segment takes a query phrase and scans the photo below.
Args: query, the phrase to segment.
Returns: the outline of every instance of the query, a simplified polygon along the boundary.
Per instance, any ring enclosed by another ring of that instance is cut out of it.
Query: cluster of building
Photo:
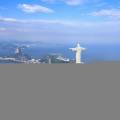
[[[15,53],[16,54],[12,57],[0,57],[0,61],[7,61],[9,64],[9,62],[18,63],[33,64],[37,64],[46,63],[50,64],[55,63],[75,63],[76,61],[76,64],[82,64],[83,62],[81,60],[81,55],[83,50],[84,52],[85,48],[81,47],[79,43],[78,43],[76,47],[75,48],[71,48],[69,49],[73,51],[77,54],[76,55],[75,61],[71,60],[70,59],[65,57],[61,55],[55,54],[50,54],[46,56],[42,57],[44,58],[39,59],[35,59],[31,58],[32,57],[23,53],[21,48],[20,47],[16,48]]]

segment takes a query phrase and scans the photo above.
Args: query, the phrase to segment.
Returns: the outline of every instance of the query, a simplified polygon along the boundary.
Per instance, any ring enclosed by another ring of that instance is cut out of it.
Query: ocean
[[[115,62],[116,61],[120,61],[120,44],[87,44],[89,45],[83,45],[83,47],[87,48],[85,49],[87,50],[82,53],[82,58],[83,62],[87,63],[102,62],[107,61],[111,61]],[[24,53],[29,55],[33,57],[31,58],[40,58],[46,55],[53,53],[61,54],[66,57],[71,59],[75,59],[75,53],[68,49],[75,46],[69,45],[59,45],[61,46],[48,47],[50,46],[45,47],[41,47],[37,46],[38,47],[33,47],[27,48],[23,50]],[[0,56],[10,56],[14,54],[14,51],[12,50],[8,50],[0,49]]]

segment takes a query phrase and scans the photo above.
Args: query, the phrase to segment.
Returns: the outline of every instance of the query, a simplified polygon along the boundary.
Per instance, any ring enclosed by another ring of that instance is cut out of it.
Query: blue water
[[[84,45],[82,46],[86,48],[86,51],[82,53],[82,58],[85,63],[91,63],[103,61],[120,61],[120,44],[111,44],[107,45],[107,44],[102,45],[104,44],[99,45],[95,44],[90,44],[88,45]],[[71,59],[75,59],[75,53],[69,50],[69,48],[73,47],[75,46],[70,45],[66,45],[64,46],[63,44],[63,46],[49,47],[36,47],[24,49],[24,53],[25,53],[33,57],[34,58],[40,58],[45,55],[52,53],[60,53],[67,57]],[[7,56],[12,55],[15,53],[12,51],[4,50],[0,49],[0,56]]]

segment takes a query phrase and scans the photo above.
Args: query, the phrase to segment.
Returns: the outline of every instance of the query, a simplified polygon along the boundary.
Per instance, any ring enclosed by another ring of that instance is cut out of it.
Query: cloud
[[[120,9],[103,9],[99,11],[92,12],[91,15],[96,16],[100,16],[109,17],[116,18],[120,18]]]
[[[27,13],[52,13],[55,12],[51,9],[40,5],[30,4],[19,4],[18,7],[19,8],[24,12]]]
[[[1,16],[0,21],[1,22],[17,22],[17,20],[13,18],[2,18]]]
[[[44,2],[54,3],[55,2],[63,2],[67,4],[68,5],[74,6],[79,5],[85,2],[87,0],[41,0]]]
[[[30,20],[22,19],[8,18],[1,17],[0,20],[1,23],[10,23],[15,24],[13,23],[17,24],[15,23],[22,24],[40,24],[45,25],[43,24],[47,25],[48,23],[48,25],[52,24],[50,25],[54,24],[58,25],[59,23],[59,25],[72,26],[77,26],[77,24],[72,22],[67,21],[55,20],[51,20],[39,19],[35,20],[37,19],[28,19]]]
[[[108,43],[113,42],[113,43],[118,42],[120,43],[120,33],[119,35],[120,27],[120,21],[115,21],[117,22],[111,21],[92,22],[88,21],[86,22],[81,21],[77,22],[71,22],[56,20],[27,20],[23,19],[5,18],[1,18],[0,21],[0,27],[1,25],[0,32],[0,38],[3,40],[20,40],[26,41],[30,40],[31,41],[38,41],[56,43],[64,43],[77,42],[78,40],[82,40],[82,42],[84,41],[85,43],[100,42]],[[2,31],[7,30],[4,32]]]
[[[6,31],[6,28],[2,27],[0,27],[0,32],[2,32]]]
[[[82,4],[86,1],[84,0],[66,0],[66,4],[70,5],[74,5],[72,6],[76,5],[75,6],[78,5]]]
[[[92,1],[86,0],[41,0],[44,2],[54,3],[55,2],[62,2],[66,4],[71,6],[75,6],[82,5],[88,3],[95,3],[100,1],[102,0],[90,0]]]

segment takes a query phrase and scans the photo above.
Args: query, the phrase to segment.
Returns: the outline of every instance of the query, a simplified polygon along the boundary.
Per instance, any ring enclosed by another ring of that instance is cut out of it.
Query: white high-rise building
[[[76,64],[82,64],[83,62],[81,60],[81,55],[83,50],[85,50],[85,48],[81,47],[79,43],[78,43],[76,47],[75,48],[71,48],[69,49],[75,52],[76,52]]]

